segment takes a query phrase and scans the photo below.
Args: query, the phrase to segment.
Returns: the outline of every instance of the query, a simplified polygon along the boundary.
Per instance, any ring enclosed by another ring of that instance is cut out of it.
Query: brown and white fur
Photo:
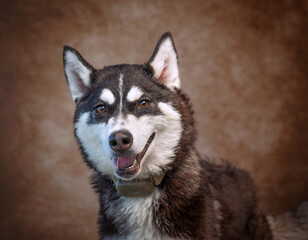
[[[75,127],[75,135],[86,163],[94,169],[93,184],[99,195],[100,208],[99,215],[99,227],[100,239],[129,239],[133,240],[156,239],[196,239],[214,240],[218,239],[231,240],[268,240],[272,239],[270,228],[259,205],[254,184],[248,173],[233,167],[228,163],[223,161],[219,163],[200,157],[195,147],[196,133],[193,117],[193,112],[187,96],[181,91],[177,55],[172,38],[170,33],[165,33],[159,40],[152,56],[148,62],[142,65],[130,65],[124,64],[95,69],[74,49],[66,46],[63,53],[65,74],[76,108],[74,121]],[[155,185],[154,190],[144,196],[123,196],[116,190],[116,181],[127,183],[134,187],[134,183],[143,184],[152,180],[156,176],[162,176],[162,181]]]

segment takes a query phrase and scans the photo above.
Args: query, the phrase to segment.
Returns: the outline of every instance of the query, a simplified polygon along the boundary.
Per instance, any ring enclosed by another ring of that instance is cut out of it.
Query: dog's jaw
[[[124,156],[116,157],[112,158],[115,169],[115,176],[124,180],[131,180],[135,178],[137,176],[141,169],[141,165],[149,148],[155,137],[155,133],[152,133],[145,145],[142,151],[138,154],[134,156]]]

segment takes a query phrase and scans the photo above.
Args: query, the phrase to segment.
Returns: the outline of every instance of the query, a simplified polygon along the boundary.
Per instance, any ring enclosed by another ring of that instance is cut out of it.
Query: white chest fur
[[[112,239],[143,240],[166,240],[171,238],[162,235],[158,229],[153,221],[153,210],[155,201],[159,196],[159,192],[156,188],[153,194],[145,198],[131,198],[123,197],[111,202],[104,198],[104,203],[106,207],[106,212],[107,216],[114,218],[116,226],[121,230],[129,229],[129,234],[120,238],[117,236],[109,238],[108,239]]]

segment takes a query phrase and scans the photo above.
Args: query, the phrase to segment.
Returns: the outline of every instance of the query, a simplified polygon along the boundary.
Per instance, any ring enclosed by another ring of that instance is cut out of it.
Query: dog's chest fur
[[[165,240],[174,239],[162,234],[158,229],[154,221],[154,213],[157,209],[157,203],[160,196],[160,191],[156,188],[150,196],[142,198],[129,198],[121,196],[117,193],[111,185],[104,185],[104,190],[100,192],[101,212],[101,216],[100,220],[104,222],[104,223],[112,221],[113,228],[109,228],[110,234],[104,237],[104,239],[123,239],[134,240],[138,239],[151,240]],[[102,184],[102,182],[98,183],[95,184]]]
[[[118,228],[120,232],[125,232],[125,227],[129,232],[125,237],[125,239],[160,239],[158,235],[159,235],[153,222],[153,195],[145,198],[131,198],[121,197],[117,200],[113,202],[109,202],[106,196],[102,198],[106,205],[110,204],[106,212],[106,216],[114,218],[114,223]],[[125,222],[125,225],[122,224]]]

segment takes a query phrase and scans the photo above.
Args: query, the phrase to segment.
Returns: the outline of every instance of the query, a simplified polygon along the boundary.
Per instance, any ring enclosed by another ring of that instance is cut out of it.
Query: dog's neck
[[[118,178],[114,180],[117,191],[123,196],[128,197],[146,197],[153,193],[155,187],[157,187],[162,181],[166,174],[166,172],[163,172],[162,174],[154,176],[150,178],[145,179],[137,180],[126,181]]]

